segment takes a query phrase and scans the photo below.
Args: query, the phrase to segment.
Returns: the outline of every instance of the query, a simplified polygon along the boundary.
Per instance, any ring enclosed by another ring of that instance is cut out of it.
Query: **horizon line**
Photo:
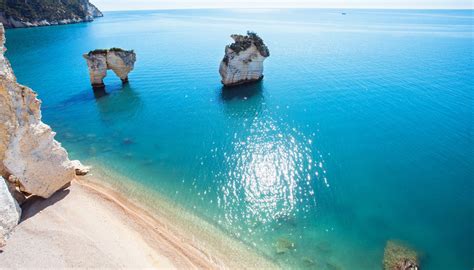
[[[150,8],[128,9],[99,9],[104,12],[125,11],[145,11],[174,10],[186,10],[209,9],[250,9],[290,9],[328,9],[351,10],[464,10],[469,10],[474,11],[474,7],[379,7],[375,6],[367,7],[328,7],[306,6],[286,6],[268,7],[264,6],[256,7],[243,7],[231,6],[227,7],[219,6],[203,6],[199,7],[195,6],[196,7],[172,7]]]

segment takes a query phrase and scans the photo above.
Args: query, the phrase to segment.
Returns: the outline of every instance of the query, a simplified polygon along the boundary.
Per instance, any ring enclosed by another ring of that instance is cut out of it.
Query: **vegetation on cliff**
[[[253,43],[255,45],[262,56],[267,57],[270,55],[269,49],[268,48],[264,43],[263,41],[256,33],[248,31],[246,36],[240,35],[233,35],[232,37],[234,38],[235,42],[229,45],[229,46],[232,50],[238,54],[239,52],[244,51],[250,47]]]
[[[263,57],[269,57],[270,53],[268,47],[264,43],[262,39],[254,32],[248,31],[246,36],[240,35],[235,34],[231,36],[235,42],[229,45],[225,48],[226,53],[223,59],[224,64],[228,64],[229,59],[228,58],[227,50],[230,49],[237,54],[250,48],[254,44],[259,52]]]
[[[102,13],[92,4],[87,0],[0,0],[0,21],[7,27],[18,27],[24,24],[23,26],[30,26],[38,22],[46,21],[52,24],[58,24],[64,21],[70,20],[75,22],[82,21],[91,21],[96,17],[101,17]]]
[[[123,52],[130,53],[134,53],[134,51],[132,50],[125,50],[121,48],[113,47],[114,48],[106,49],[97,49],[90,51],[89,51],[88,55],[90,56],[100,54],[107,54],[107,52],[114,52],[119,53]]]

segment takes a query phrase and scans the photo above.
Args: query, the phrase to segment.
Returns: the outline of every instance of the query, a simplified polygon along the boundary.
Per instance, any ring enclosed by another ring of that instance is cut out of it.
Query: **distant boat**
[[[343,15],[346,15],[346,13],[344,12],[340,13]]]

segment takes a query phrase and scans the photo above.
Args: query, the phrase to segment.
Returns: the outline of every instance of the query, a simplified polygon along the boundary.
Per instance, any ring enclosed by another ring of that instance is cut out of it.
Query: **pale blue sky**
[[[296,0],[294,1],[288,0],[204,0],[89,0],[102,10],[106,11],[111,10],[128,10],[151,9],[186,8],[216,8],[220,7],[259,8],[263,8],[298,7],[317,7],[326,8],[330,7],[339,8],[445,8],[460,9],[473,8],[473,0],[400,0],[396,1],[386,0]]]

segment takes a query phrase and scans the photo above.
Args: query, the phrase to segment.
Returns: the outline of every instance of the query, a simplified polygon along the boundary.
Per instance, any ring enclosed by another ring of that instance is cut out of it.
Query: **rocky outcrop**
[[[0,175],[7,179],[13,179],[22,192],[47,198],[75,178],[75,168],[69,159],[66,150],[54,138],[55,134],[50,127],[41,121],[40,101],[34,91],[27,87],[18,84],[8,61],[4,56],[4,46],[5,40],[3,27],[0,23]]]
[[[420,270],[419,264],[419,260],[418,255],[415,251],[399,242],[391,240],[388,240],[385,248],[384,255],[383,264],[384,270]]]
[[[0,248],[5,244],[5,239],[13,229],[19,222],[21,215],[21,209],[19,205],[10,193],[7,183],[0,175]]]
[[[266,58],[270,56],[269,50],[262,40],[256,33],[248,32],[246,36],[240,35],[231,35],[235,42],[225,47],[225,55],[220,65],[219,72],[221,76],[224,86],[233,86],[250,82],[254,82],[263,79],[263,69],[264,71],[263,63]]]
[[[136,61],[136,55],[133,50],[125,50],[118,48],[113,48],[108,50],[95,50],[83,55],[87,62],[91,84],[94,89],[102,89],[105,87],[103,80],[107,75],[107,70],[111,69],[122,81],[122,83],[128,83],[128,74],[134,69],[134,65]]]
[[[56,1],[52,4],[51,1],[37,0],[30,0],[26,1],[22,0],[3,0],[0,5],[0,22],[7,28],[30,27],[56,25],[93,21],[96,17],[102,17],[103,15],[97,8],[87,0],[78,0]]]
[[[75,169],[75,172],[77,176],[82,176],[86,175],[90,172],[91,168],[89,166],[85,166],[78,160],[73,160],[72,163]]]

